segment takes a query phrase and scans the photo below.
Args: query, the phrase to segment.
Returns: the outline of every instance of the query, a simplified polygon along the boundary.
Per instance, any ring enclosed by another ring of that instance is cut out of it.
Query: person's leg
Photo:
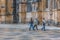
[[[34,30],[34,25],[31,26],[32,30]]]
[[[46,32],[45,28],[45,24],[43,27],[44,32],[45,30]]]
[[[35,30],[35,24],[33,27],[33,30]]]
[[[30,24],[29,30],[31,30],[31,26]]]
[[[42,31],[43,29],[43,25],[41,29]]]
[[[38,29],[36,24],[36,26],[37,31]]]
[[[43,30],[43,27],[40,29]]]

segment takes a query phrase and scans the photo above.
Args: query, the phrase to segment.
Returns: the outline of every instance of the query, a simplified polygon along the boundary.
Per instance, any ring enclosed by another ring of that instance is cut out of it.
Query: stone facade
[[[47,20],[45,21],[53,20],[55,23],[60,22],[60,17],[59,19],[60,15],[60,1],[58,0],[59,1],[55,0],[45,0],[35,1],[37,0],[33,1],[35,0],[30,1],[24,0],[17,0],[17,4],[19,8],[17,8],[18,12],[17,12],[19,15],[19,23],[24,23],[29,22],[29,21],[31,17],[34,18],[38,18],[38,19],[41,25],[42,21],[42,19],[45,18]],[[9,23],[14,21],[13,18],[13,8],[14,10],[13,5],[13,0],[0,0],[0,22],[5,22]],[[26,4],[30,4],[31,5],[31,9],[30,10],[29,8],[30,12],[26,12],[28,11],[27,8],[28,10],[27,6],[30,6]]]
[[[5,2],[6,4],[5,0],[0,0],[0,23],[5,21],[5,16],[4,16],[6,12],[4,11],[6,11],[5,6],[6,8]]]

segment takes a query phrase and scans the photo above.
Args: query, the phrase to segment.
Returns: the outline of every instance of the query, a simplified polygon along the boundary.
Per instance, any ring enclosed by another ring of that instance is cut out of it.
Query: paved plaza
[[[43,26],[38,25],[40,26],[38,26],[39,30],[32,31],[34,30],[30,31],[29,31],[28,27],[29,28],[28,24],[0,24],[0,40],[60,40],[60,28],[59,27],[47,26],[46,27],[46,31],[42,31],[41,28]]]

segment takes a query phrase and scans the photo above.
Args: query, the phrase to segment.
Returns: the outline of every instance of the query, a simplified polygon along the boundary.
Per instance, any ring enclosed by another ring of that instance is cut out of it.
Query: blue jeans
[[[45,31],[45,26],[44,24],[41,30]]]
[[[33,29],[34,31],[34,27],[32,23],[29,28],[29,30]]]

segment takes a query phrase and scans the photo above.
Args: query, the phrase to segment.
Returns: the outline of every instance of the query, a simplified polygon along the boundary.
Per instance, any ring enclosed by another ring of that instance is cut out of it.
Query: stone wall
[[[56,10],[58,9],[54,10],[50,9],[53,11],[45,11],[46,9],[46,0],[42,0],[41,2],[32,3],[32,7],[33,5],[33,4],[37,7],[37,11],[34,11],[30,12],[30,14],[27,13],[29,12],[25,11],[27,10],[27,6],[26,1],[28,0],[23,0],[21,4],[19,4],[19,22],[24,23],[28,22],[31,17],[35,18],[39,18],[38,19],[41,25],[42,21],[42,19],[45,18],[46,20],[47,21],[51,19],[56,22],[60,22],[60,9]],[[5,21],[9,23],[13,21],[13,14],[12,16],[13,10],[13,6],[12,3],[13,5],[13,0],[8,0],[7,5],[6,4],[6,0],[2,1],[3,0],[0,0],[0,22],[4,22]],[[6,5],[7,7],[7,13],[6,10]],[[52,13],[52,15],[49,14]],[[27,16],[30,15],[29,17]],[[58,2],[57,4],[59,4]],[[59,7],[58,6],[58,8],[59,8]]]

